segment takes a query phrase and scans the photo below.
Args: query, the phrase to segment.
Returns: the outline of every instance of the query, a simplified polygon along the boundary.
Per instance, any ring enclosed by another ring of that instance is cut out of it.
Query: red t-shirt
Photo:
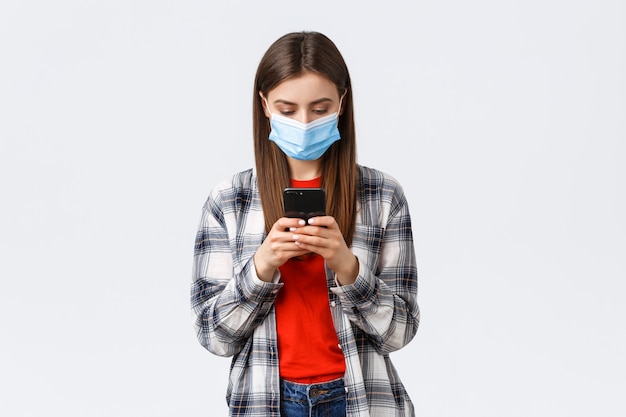
[[[277,322],[280,376],[289,381],[308,384],[328,381],[342,377],[345,372],[345,360],[338,341],[330,311],[324,261],[320,255],[310,254],[300,258],[292,258],[279,268],[284,285],[277,297],[275,303]],[[292,187],[320,187],[322,179],[318,178],[313,180],[305,181],[292,180]]]

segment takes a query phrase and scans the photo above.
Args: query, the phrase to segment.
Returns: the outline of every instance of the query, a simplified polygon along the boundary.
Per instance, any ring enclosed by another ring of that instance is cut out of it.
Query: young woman
[[[263,57],[257,70],[253,98],[254,143],[256,168],[241,172],[215,187],[206,201],[196,239],[191,300],[199,342],[213,354],[233,357],[227,391],[230,416],[414,416],[414,408],[388,355],[410,343],[418,328],[417,273],[409,210],[401,186],[389,175],[357,164],[351,85],[347,66],[333,42],[318,32],[289,33],[272,44]],[[283,217],[283,190],[287,187],[324,188],[327,196],[326,215],[305,220]]]

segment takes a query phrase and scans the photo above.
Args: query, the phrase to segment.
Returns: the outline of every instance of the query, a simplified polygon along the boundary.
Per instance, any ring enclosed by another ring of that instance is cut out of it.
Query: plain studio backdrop
[[[211,355],[200,346],[193,333],[189,300],[194,237],[204,201],[216,182],[252,165],[251,108],[253,79],[260,57],[274,40],[289,31],[318,30],[332,38],[344,55],[353,77],[359,162],[388,172],[402,182],[411,207],[420,279],[421,326],[415,339],[392,357],[420,416],[626,416],[626,325],[626,219],[626,7],[624,1],[322,1],[314,2],[66,0],[3,2],[0,6],[0,279],[0,414],[4,416],[226,416],[225,392],[230,359]]]

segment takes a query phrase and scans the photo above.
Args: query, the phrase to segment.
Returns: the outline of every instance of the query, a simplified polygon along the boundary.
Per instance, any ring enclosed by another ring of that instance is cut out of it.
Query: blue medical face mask
[[[272,113],[270,121],[271,129],[269,140],[274,141],[284,153],[294,159],[311,161],[320,158],[334,142],[340,139],[340,134],[338,128],[338,111],[331,114],[315,120],[306,124],[278,114]],[[265,98],[267,109],[270,108]],[[342,97],[340,101],[339,110],[341,107],[341,103]]]

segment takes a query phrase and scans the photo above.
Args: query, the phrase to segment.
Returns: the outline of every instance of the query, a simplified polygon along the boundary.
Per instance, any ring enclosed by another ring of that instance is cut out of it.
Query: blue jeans
[[[281,380],[281,417],[346,417],[346,394],[343,379],[341,378],[329,382],[314,384],[302,384]]]

